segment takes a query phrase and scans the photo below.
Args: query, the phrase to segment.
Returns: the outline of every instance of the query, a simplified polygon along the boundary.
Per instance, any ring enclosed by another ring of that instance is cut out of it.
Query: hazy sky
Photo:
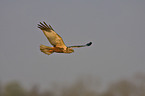
[[[134,73],[141,72],[145,73],[145,0],[1,0],[0,3],[0,79],[3,83],[15,80],[21,81],[21,83],[27,86],[37,83],[42,87],[47,87],[50,83],[55,82],[72,82],[77,78],[82,75],[91,75],[102,79],[104,84],[120,78],[132,76]],[[37,28],[37,23],[44,21],[51,25],[58,34],[62,36],[66,45],[74,45],[85,44],[91,41],[93,42],[92,46],[84,48],[75,49],[75,52],[71,54],[53,54],[48,56],[39,51],[39,44],[50,45],[50,44],[40,29]]]

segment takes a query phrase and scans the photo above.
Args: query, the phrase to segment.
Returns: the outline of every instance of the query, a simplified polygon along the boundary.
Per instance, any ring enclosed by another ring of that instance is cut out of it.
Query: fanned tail
[[[53,53],[52,47],[47,46],[43,45],[40,45],[40,48],[41,52],[45,53],[45,54],[49,55]]]

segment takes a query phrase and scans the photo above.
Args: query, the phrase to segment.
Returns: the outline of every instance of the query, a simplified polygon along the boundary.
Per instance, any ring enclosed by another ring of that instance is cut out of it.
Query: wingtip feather
[[[85,45],[89,46],[92,45],[92,42],[90,42]]]
[[[41,30],[46,30],[46,31],[49,31],[51,30],[48,25],[43,21],[43,23],[41,21],[40,24],[39,23],[37,27],[40,28]],[[45,23],[43,24],[43,23]]]

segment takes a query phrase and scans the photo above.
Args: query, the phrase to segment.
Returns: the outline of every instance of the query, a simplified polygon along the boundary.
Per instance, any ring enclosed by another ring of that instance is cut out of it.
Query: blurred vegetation
[[[0,83],[0,96],[145,96],[145,74],[138,74],[133,77],[134,78],[128,79],[124,79],[117,82],[114,82],[108,86],[106,91],[102,92],[98,92],[100,85],[96,83],[101,83],[97,81],[97,80],[89,78],[87,79],[80,79],[78,80],[74,83],[70,85],[65,85],[58,88],[56,88],[56,86],[50,90],[42,91],[40,92],[39,88],[37,85],[31,86],[33,87],[29,90],[26,90],[19,82],[15,81],[10,82],[6,84],[2,85],[2,83]]]

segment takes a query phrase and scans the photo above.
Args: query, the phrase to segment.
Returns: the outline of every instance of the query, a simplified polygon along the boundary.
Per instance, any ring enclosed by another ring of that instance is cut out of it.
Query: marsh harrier
[[[47,46],[43,45],[40,45],[40,48],[41,52],[42,52],[48,55],[52,54],[53,52],[60,53],[71,53],[75,51],[71,48],[76,48],[89,46],[93,43],[92,42],[88,43],[85,45],[72,46],[68,46],[68,47],[65,45],[63,40],[54,30],[50,25],[48,26],[45,22],[41,23],[41,21],[39,25],[38,23],[38,28],[40,28],[43,32],[44,34],[52,45],[54,46],[52,47]]]

